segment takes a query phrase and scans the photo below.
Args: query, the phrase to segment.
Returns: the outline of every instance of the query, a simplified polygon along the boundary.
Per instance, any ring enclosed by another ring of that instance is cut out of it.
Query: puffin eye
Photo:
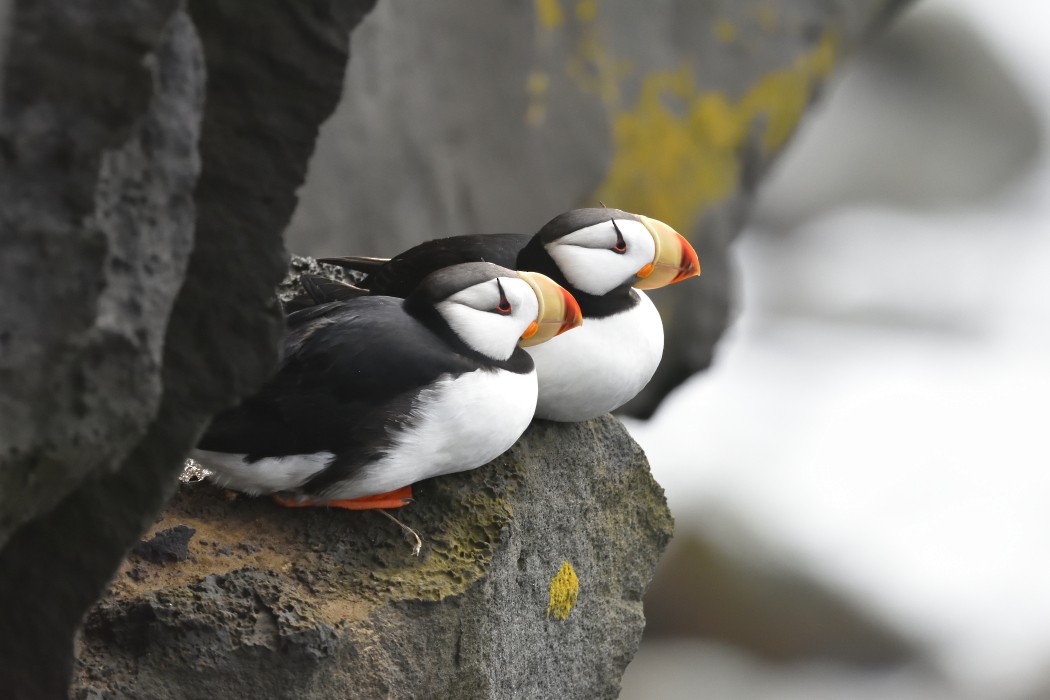
[[[499,302],[495,310],[498,313],[502,315],[509,315],[512,310],[511,304],[507,298],[500,282],[497,278],[497,285],[499,290],[500,296]]]
[[[615,252],[619,254],[625,254],[627,250],[627,244],[614,218],[611,222],[616,233],[616,241],[612,249]]]

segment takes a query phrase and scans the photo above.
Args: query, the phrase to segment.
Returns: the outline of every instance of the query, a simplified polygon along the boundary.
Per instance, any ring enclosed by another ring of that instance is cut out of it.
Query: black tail
[[[389,261],[389,259],[360,256],[344,256],[346,257],[322,258],[316,260],[321,263],[328,264],[369,274],[373,273]]]
[[[299,282],[306,294],[297,296],[284,304],[284,309],[286,314],[327,303],[346,300],[370,294],[368,290],[346,283],[315,275],[304,274],[299,277]]]
[[[351,284],[329,279],[321,276],[304,274],[300,276],[300,284],[315,303],[319,304],[350,299],[369,294],[368,290]]]

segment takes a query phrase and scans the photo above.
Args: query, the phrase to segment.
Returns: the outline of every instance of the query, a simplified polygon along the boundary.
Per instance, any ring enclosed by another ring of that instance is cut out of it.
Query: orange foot
[[[301,507],[314,506],[342,508],[352,510],[387,509],[399,508],[408,505],[413,501],[411,484],[390,492],[351,499],[324,501],[300,501],[284,498],[276,495],[272,498],[280,505],[287,507]]]

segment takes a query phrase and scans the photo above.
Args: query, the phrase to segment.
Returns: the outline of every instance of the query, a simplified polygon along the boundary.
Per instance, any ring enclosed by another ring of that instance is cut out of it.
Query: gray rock
[[[124,556],[172,491],[183,458],[210,415],[253,389],[273,366],[282,321],[272,291],[287,267],[281,236],[292,212],[320,123],[338,101],[347,59],[347,34],[375,0],[268,3],[264,7],[227,0],[104,4],[47,0],[0,8],[5,46],[0,147],[0,425],[0,683],[6,698],[64,697],[71,671],[73,632]]]
[[[510,452],[478,470],[425,481],[415,487],[415,502],[395,514],[422,534],[425,546],[417,558],[397,525],[376,513],[317,508],[282,509],[267,499],[231,498],[207,483],[183,486],[156,527],[158,531],[189,522],[197,530],[188,561],[155,565],[132,557],[123,565],[105,598],[89,613],[80,642],[74,697],[175,699],[188,697],[345,698],[616,698],[621,675],[638,647],[644,622],[641,600],[672,527],[662,490],[651,478],[644,455],[615,418],[607,417],[582,424],[535,423]]]
[[[72,632],[150,513],[150,500],[133,481],[103,488],[146,435],[162,408],[164,335],[185,272],[193,239],[193,191],[198,171],[197,145],[203,88],[200,45],[190,23],[174,1],[88,11],[78,3],[21,3],[11,11],[4,80],[0,191],[0,425],[0,631],[0,683],[8,697],[60,697],[69,678]],[[165,487],[158,471],[136,464],[153,478],[153,509]]]
[[[194,206],[191,197],[199,166],[196,151],[203,90],[200,50],[192,29],[173,1],[130,9],[90,12],[63,11],[57,2],[34,3],[12,13],[3,100],[0,226],[3,230],[0,263],[0,393],[0,547],[14,528],[35,515],[51,509],[87,476],[111,471],[128,454],[156,414],[162,388],[159,375],[165,328],[188,261],[193,235]]]
[[[653,294],[669,329],[664,360],[652,383],[626,410],[648,416],[671,388],[708,364],[729,317],[731,285],[726,249],[741,227],[755,187],[843,57],[905,3],[898,0],[752,0],[730,3],[661,0],[643,3],[548,0],[476,3],[466,0],[422,4],[408,0],[385,0],[355,33],[358,56],[348,71],[344,101],[324,128],[289,236],[291,247],[309,255],[355,254],[390,256],[422,240],[454,234],[535,230],[560,211],[599,202],[660,218],[690,237],[701,256],[702,277]]]
[[[161,530],[148,539],[140,542],[132,548],[132,554],[155,564],[162,564],[168,562],[183,561],[189,557],[189,543],[195,533],[195,529],[184,525],[179,525]]]

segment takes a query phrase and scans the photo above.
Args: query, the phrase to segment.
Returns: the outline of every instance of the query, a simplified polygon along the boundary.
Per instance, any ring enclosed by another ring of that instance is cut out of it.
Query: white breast
[[[364,467],[349,480],[338,483],[322,494],[305,494],[319,500],[347,499],[387,492],[429,477],[472,469],[481,466],[509,449],[528,426],[534,414],[537,398],[537,381],[535,371],[523,375],[503,370],[478,370],[455,377],[445,375],[418,396],[409,428],[395,437],[392,446],[384,457]],[[251,463],[244,462],[244,455],[195,450],[190,455],[214,473],[214,478],[219,484],[255,495],[296,490],[328,465],[334,456],[331,452],[261,459]]]
[[[444,377],[418,397],[413,426],[400,434],[386,456],[365,468],[350,481],[344,482],[325,494],[326,498],[350,498],[389,491],[425,478],[472,469],[481,466],[510,448],[531,422],[537,401],[537,381],[535,372],[520,374],[502,370],[477,370],[457,377]]]
[[[537,417],[566,422],[587,420],[618,408],[636,395],[651,379],[661,359],[663,347],[663,327],[658,311],[645,294],[637,291],[642,301],[626,312],[599,319],[586,318],[581,327],[565,333],[545,343],[527,349],[535,361],[539,387]]]

